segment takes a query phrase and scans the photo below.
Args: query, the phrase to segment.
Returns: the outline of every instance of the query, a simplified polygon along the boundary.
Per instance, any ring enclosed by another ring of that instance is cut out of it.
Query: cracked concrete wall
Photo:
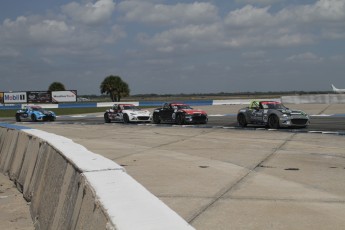
[[[126,173],[124,169],[116,163],[97,154],[90,152],[85,148],[64,137],[38,130],[30,129],[16,129],[12,127],[0,126],[0,171],[11,179],[22,193],[24,198],[30,202],[30,212],[36,229],[151,229],[193,229],[190,225]]]

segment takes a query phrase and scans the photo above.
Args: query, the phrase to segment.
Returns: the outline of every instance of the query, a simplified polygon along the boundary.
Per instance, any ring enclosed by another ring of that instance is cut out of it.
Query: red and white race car
[[[190,107],[189,105],[181,103],[164,103],[162,107],[160,108],[155,109],[153,113],[153,123],[157,124],[162,122],[175,123],[181,125],[187,123],[194,123],[206,124],[208,121],[208,117],[206,112],[202,110],[197,110]]]
[[[113,121],[118,122],[130,123],[131,122],[151,122],[152,118],[152,117],[151,113],[147,110],[141,110],[139,107],[132,104],[114,104],[113,106],[104,113],[104,119],[105,123],[109,123]]]

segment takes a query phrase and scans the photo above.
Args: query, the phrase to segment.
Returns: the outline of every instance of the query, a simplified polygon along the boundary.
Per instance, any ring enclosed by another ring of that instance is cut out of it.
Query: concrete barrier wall
[[[0,124],[0,171],[8,175],[22,193],[24,198],[30,202],[30,212],[36,229],[117,229],[121,230],[144,229],[156,230],[154,229],[185,229],[194,229],[172,210],[127,174],[123,168],[114,162],[100,155],[90,152],[84,147],[64,137],[34,129],[28,129],[11,125]]]
[[[322,94],[318,95],[311,95],[291,96],[283,96],[282,98],[282,102],[288,104],[286,103],[297,104],[344,104],[345,102],[345,94]]]
[[[284,103],[293,103],[297,104],[306,103],[331,104],[336,104],[345,103],[345,94],[321,94],[317,95],[312,95],[290,96],[282,96],[281,98],[259,99],[254,100],[269,100],[280,101]],[[218,100],[196,100],[180,101],[193,106],[219,105],[227,105],[248,104],[255,99],[251,98],[246,99],[240,99]],[[105,107],[109,107],[118,102],[103,102],[101,103],[80,103],[58,104],[40,104],[44,108],[82,108]],[[133,104],[137,106],[145,106],[160,107],[165,102],[159,101],[138,101],[134,102],[119,102],[122,103],[129,104]],[[23,106],[21,104],[15,105],[10,105],[2,106],[0,103],[0,110],[13,109],[19,109]]]
[[[269,99],[240,99],[222,100],[213,100],[213,104],[211,105],[248,105],[250,104],[252,100],[263,101],[279,101],[280,103],[281,99],[279,98],[273,98]]]

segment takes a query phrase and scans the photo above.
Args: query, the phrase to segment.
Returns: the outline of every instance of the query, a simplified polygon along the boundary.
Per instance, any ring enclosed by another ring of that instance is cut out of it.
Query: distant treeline
[[[334,93],[331,91],[269,91],[267,92],[237,92],[229,93],[225,92],[213,93],[193,93],[187,94],[183,93],[179,94],[153,94],[155,93],[147,94],[140,94],[132,95],[123,99],[134,99],[151,98],[153,99],[158,98],[156,99],[163,98],[196,98],[229,97],[234,97],[267,96],[276,96],[297,95],[320,94],[325,94]],[[101,95],[79,95],[79,97],[82,97],[92,99],[106,100],[109,96]]]
[[[213,96],[236,96],[241,95],[239,96],[254,95],[295,95],[316,94],[328,94],[333,92],[331,91],[280,91],[271,91],[267,92],[238,92],[228,93],[224,92],[214,93],[203,93],[205,94],[200,93],[184,94],[183,93],[179,94],[139,94],[133,95],[130,97],[193,97],[208,96],[212,97]]]

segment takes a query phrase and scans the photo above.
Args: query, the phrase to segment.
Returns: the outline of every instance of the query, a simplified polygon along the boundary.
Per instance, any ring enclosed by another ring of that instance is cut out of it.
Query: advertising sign
[[[77,100],[77,91],[75,90],[71,90],[69,91],[53,91],[51,92],[52,96],[52,102],[56,103],[63,102],[76,102]]]
[[[0,104],[3,103],[3,99],[4,93],[2,92],[0,92]]]
[[[27,93],[25,92],[5,92],[3,97],[4,103],[26,103],[27,101]]]
[[[27,92],[27,102],[30,103],[51,103],[52,101],[51,92],[49,91],[31,91]]]

